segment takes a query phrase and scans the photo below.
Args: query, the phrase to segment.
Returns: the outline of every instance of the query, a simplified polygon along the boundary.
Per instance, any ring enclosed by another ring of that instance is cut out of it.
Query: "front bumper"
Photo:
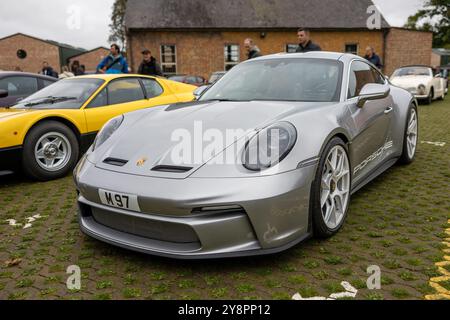
[[[140,252],[181,259],[199,259],[257,255],[276,253],[287,249],[308,238],[310,234],[309,204],[311,184],[315,173],[316,165],[273,176],[263,177],[219,179],[189,178],[180,180],[135,176],[108,171],[89,165],[78,171],[75,178],[78,191],[79,219],[81,230],[89,236],[114,245]],[[141,212],[131,212],[103,205],[98,194],[99,189],[137,195]],[[199,208],[210,208],[200,212]]]
[[[23,149],[22,146],[15,146],[17,147],[4,148],[0,149],[0,171],[7,170],[11,170],[15,171],[20,169],[21,165],[22,157],[22,153]]]

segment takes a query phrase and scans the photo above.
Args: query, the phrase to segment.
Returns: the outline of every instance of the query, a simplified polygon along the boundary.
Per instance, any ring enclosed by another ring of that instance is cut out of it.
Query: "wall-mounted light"
[[[260,34],[260,38],[263,39],[266,37],[266,32],[261,32]]]

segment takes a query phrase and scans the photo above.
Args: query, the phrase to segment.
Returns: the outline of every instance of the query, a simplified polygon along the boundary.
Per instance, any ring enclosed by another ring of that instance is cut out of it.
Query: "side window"
[[[351,66],[349,81],[349,87],[348,98],[352,98],[358,96],[365,85],[371,83],[378,83],[374,73],[371,67],[367,64],[363,62],[359,61],[354,61]]]
[[[43,80],[43,86],[46,87],[53,84],[54,82],[49,81],[47,80]]]
[[[373,68],[371,68],[373,73],[373,78],[374,76],[375,83],[380,84],[385,84],[385,78],[379,73],[381,72],[379,72]]]
[[[107,89],[105,87],[101,92],[97,94],[97,95],[90,103],[87,108],[96,108],[106,106],[108,105]]]
[[[148,99],[156,97],[162,95],[164,91],[160,84],[155,80],[152,79],[142,78],[142,81],[146,91]]]
[[[0,89],[7,90],[10,96],[28,96],[38,91],[38,84],[36,78],[28,77],[8,77],[0,80]]]
[[[129,79],[122,79],[114,81],[108,85],[108,97],[109,105],[119,104],[141,100],[145,99],[144,93],[142,89],[141,85],[138,79],[131,78]]]

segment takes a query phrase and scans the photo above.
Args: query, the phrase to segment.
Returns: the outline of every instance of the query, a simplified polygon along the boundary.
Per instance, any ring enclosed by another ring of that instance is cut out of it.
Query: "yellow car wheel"
[[[25,140],[22,158],[22,164],[25,174],[31,178],[41,181],[46,181],[60,178],[65,176],[75,168],[79,155],[79,144],[77,138],[71,129],[59,122],[55,121],[45,121],[33,128],[28,134]]]

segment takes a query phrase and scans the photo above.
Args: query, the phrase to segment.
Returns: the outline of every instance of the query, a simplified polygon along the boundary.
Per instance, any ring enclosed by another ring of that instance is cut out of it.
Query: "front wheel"
[[[317,237],[324,238],[331,237],[339,231],[344,223],[346,218],[350,200],[351,190],[351,171],[347,148],[346,144],[339,138],[333,138],[326,147],[321,158],[313,186],[313,191],[312,198],[313,202],[312,207],[314,233]]]
[[[401,158],[399,160],[399,164],[409,164],[414,161],[418,143],[419,123],[417,108],[414,104],[409,109],[407,119],[405,131],[404,136],[403,150]]]
[[[23,169],[26,175],[33,179],[41,181],[46,181],[60,178],[66,176],[75,167],[79,154],[79,145],[76,137],[72,130],[62,123],[55,121],[45,121],[30,130],[25,140],[22,159],[22,163]]]

